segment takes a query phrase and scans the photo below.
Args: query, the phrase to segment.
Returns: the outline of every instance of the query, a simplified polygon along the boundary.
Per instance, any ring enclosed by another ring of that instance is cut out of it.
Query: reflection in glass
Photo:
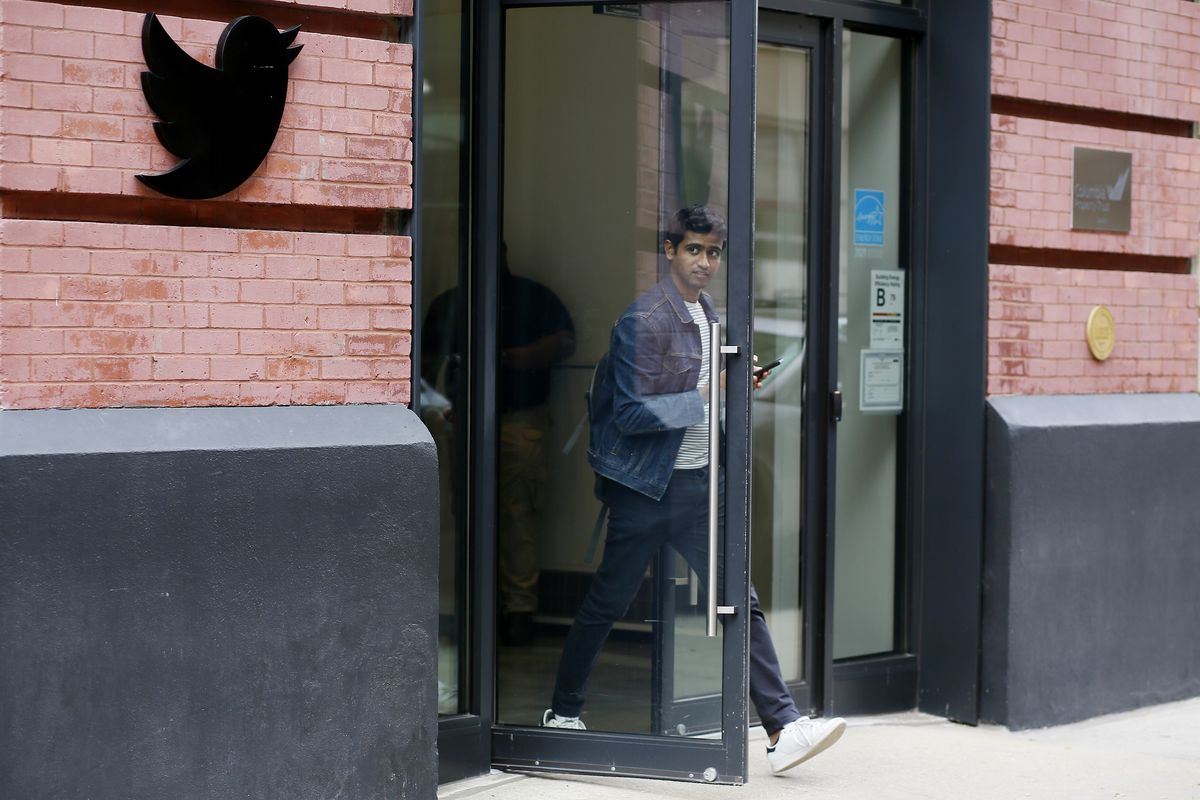
[[[752,575],[774,636],[783,674],[789,682],[803,679],[802,549],[803,503],[803,399],[806,369],[806,289],[808,277],[808,163],[810,50],[762,43],[758,48],[758,92],[756,154],[756,212],[754,351],[762,364],[783,359],[754,396],[753,418]]]
[[[847,31],[844,45],[841,215],[838,374],[845,401],[844,416],[837,430],[836,548],[834,594],[834,658],[845,658],[890,652],[896,649],[897,465],[898,428],[896,415],[860,412],[860,353],[870,348],[871,271],[904,269],[900,237],[902,207],[901,160],[902,43],[895,39]],[[869,213],[855,213],[856,192],[861,203],[878,200]]]
[[[422,184],[420,254],[422,297],[427,305],[422,309],[420,399],[421,415],[438,449],[440,500],[439,633],[438,668],[439,714],[455,714],[465,711],[465,595],[466,561],[465,437],[461,429],[467,418],[467,299],[456,287],[465,286],[466,255],[462,240],[466,198],[460,192],[464,146],[464,121],[461,61],[463,27],[462,0],[427,0],[424,6],[424,76],[421,143]]]
[[[720,728],[721,640],[703,637],[704,588],[670,547],[643,553],[636,540],[616,534],[638,500],[606,494],[615,510],[604,535],[592,536],[600,507],[596,479],[587,457],[590,441],[586,402],[596,365],[613,345],[614,325],[637,297],[660,286],[670,265],[663,242],[664,225],[676,208],[700,202],[726,213],[728,177],[728,5],[723,2],[641,3],[634,12],[606,13],[603,6],[515,9],[505,13],[503,232],[511,275],[527,283],[527,292],[503,292],[499,398],[501,425],[498,461],[499,544],[503,550],[522,538],[531,544],[533,569],[525,573],[533,608],[513,603],[502,591],[497,683],[498,722],[537,726],[550,705],[566,637],[608,548],[629,546],[628,567],[599,598],[622,607],[590,670],[585,663],[586,703],[578,706],[589,730],[686,735]],[[694,386],[700,367],[682,353],[665,359],[639,328],[627,341],[646,394],[693,396],[696,408],[704,407]],[[538,422],[510,436],[503,420],[515,394],[537,405]],[[716,698],[710,725],[694,724],[678,701],[698,694]],[[712,316],[723,313],[725,277],[719,273],[706,286]],[[536,494],[539,502],[517,515],[505,510],[515,485],[518,494]],[[524,374],[514,367],[540,341],[541,355]],[[604,454],[614,459],[635,458],[615,440]],[[513,443],[538,452],[536,465],[510,448]],[[530,611],[530,628],[510,624],[521,609]],[[706,508],[707,484],[702,482],[697,508]],[[643,533],[669,530],[673,522],[665,521]],[[607,493],[633,492],[609,481]]]

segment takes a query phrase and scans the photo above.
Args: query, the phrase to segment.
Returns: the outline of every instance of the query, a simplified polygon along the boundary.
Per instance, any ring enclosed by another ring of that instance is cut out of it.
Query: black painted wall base
[[[988,418],[988,476],[983,615],[984,624],[981,707],[983,717],[1015,729],[1045,726],[1200,694],[1200,424],[1200,396],[1188,394],[992,398]]]
[[[913,710],[917,704],[918,681],[917,658],[912,655],[888,655],[833,664],[833,687],[831,713],[836,716],[892,713]]]
[[[426,432],[407,408],[164,409],[0,412],[0,706],[0,795],[25,800],[54,797],[123,800],[332,797],[433,799],[436,793],[436,588],[437,562],[436,454]]]

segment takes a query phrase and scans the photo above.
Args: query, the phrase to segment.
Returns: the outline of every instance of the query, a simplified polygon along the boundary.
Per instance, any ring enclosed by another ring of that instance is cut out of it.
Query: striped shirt
[[[686,428],[674,465],[676,469],[694,469],[707,466],[709,457],[709,405],[706,397],[704,422]],[[710,337],[708,334],[709,322],[700,302],[693,303],[685,301],[685,305],[695,323],[701,332],[702,356],[698,386],[708,384],[711,367]]]

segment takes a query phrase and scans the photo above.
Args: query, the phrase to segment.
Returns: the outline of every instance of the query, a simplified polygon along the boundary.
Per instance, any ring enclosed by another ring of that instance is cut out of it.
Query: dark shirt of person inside
[[[531,347],[556,334],[566,334],[573,350],[574,327],[569,313],[555,294],[544,286],[530,279],[514,275],[504,267],[501,279],[501,364],[499,408],[501,413],[523,410],[545,403],[549,398],[552,365],[567,355],[562,344],[552,344],[545,355],[530,351]],[[453,400],[456,396],[459,373],[463,351],[463,321],[466,308],[460,288],[456,287],[438,296],[430,306],[422,332],[423,377],[433,386],[444,367],[445,393]]]

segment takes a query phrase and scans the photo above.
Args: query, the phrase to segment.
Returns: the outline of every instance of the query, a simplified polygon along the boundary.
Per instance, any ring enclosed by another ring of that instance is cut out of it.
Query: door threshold
[[[439,786],[437,794],[438,800],[460,800],[478,795],[484,792],[490,791],[502,786],[529,779],[529,775],[506,772],[492,768],[489,773],[482,775],[451,782]]]

